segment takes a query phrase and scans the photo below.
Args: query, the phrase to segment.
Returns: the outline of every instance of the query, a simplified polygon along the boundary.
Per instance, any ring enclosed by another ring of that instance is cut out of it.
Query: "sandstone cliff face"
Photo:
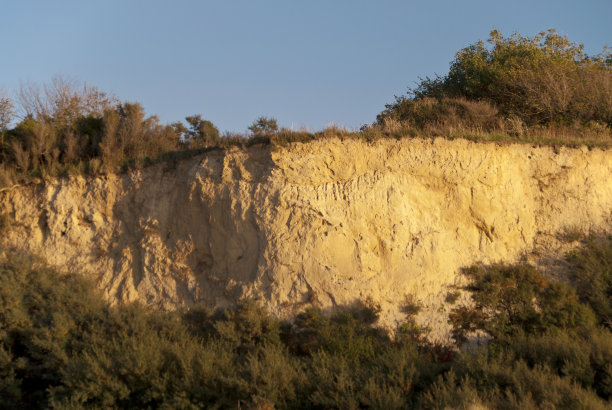
[[[611,230],[612,218],[612,151],[472,143],[462,140],[380,140],[373,142],[331,139],[284,147],[258,146],[243,150],[216,151],[176,163],[163,163],[128,175],[112,175],[91,179],[75,177],[0,192],[0,211],[12,220],[0,237],[0,245],[42,255],[48,262],[61,268],[77,270],[94,278],[110,301],[139,301],[159,307],[174,308],[198,302],[220,307],[246,296],[258,298],[279,316],[292,314],[311,304],[326,308],[348,304],[370,297],[382,305],[384,323],[393,324],[399,306],[410,293],[425,303],[431,314],[439,311],[448,286],[456,282],[459,268],[477,262],[514,261],[569,228],[585,230]],[[421,319],[444,334],[445,315],[428,314]]]

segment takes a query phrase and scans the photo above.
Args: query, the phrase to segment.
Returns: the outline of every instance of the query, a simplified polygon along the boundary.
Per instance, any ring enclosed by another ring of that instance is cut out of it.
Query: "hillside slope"
[[[473,143],[462,140],[387,139],[370,142],[334,138],[286,147],[256,146],[246,149],[218,150],[186,161],[162,163],[130,174],[93,178],[73,177],[0,192],[0,213],[8,215],[10,221],[0,238],[0,246],[36,253],[62,269],[75,269],[93,276],[110,301],[139,301],[168,309],[200,302],[222,307],[244,296],[260,299],[272,311],[284,317],[313,304],[327,308],[369,298],[382,304],[384,321],[391,325],[405,296],[411,294],[422,300],[430,313],[441,310],[443,297],[461,267],[477,262],[513,261],[568,229],[611,230],[612,221],[612,151]],[[441,315],[427,315],[421,320],[442,331],[446,319]]]

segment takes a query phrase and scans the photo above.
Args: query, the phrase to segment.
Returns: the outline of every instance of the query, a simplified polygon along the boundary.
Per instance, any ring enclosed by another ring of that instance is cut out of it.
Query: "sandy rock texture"
[[[384,323],[390,326],[399,318],[398,308],[409,294],[421,300],[427,308],[421,320],[443,336],[447,325],[443,301],[449,285],[457,283],[459,268],[478,262],[512,262],[568,229],[608,231],[612,226],[612,151],[477,143],[462,140],[418,139],[364,141],[334,138],[286,147],[256,146],[246,149],[216,150],[188,160],[162,163],[135,173],[94,178],[72,177],[0,192],[0,211],[11,221],[0,235],[0,246],[36,253],[63,270],[73,269],[94,278],[110,301],[139,301],[166,309],[202,302],[213,307],[227,305],[242,297],[258,298],[277,315],[288,316],[310,305],[333,308],[369,298],[381,304]]]

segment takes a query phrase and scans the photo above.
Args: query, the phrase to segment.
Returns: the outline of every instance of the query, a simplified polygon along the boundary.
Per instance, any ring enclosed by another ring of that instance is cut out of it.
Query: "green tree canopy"
[[[248,128],[252,132],[253,136],[257,137],[262,136],[268,136],[278,131],[277,119],[270,117],[261,116],[252,123]]]
[[[186,120],[189,125],[189,129],[187,129],[185,133],[186,140],[191,146],[199,148],[213,146],[219,139],[219,131],[215,125],[210,121],[202,119],[201,115],[186,116]]]

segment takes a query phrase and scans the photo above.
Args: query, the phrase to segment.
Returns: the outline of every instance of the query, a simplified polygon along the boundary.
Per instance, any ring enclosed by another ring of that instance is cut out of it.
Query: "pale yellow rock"
[[[0,213],[8,214],[13,220],[0,239],[2,246],[36,253],[60,268],[80,271],[94,278],[110,301],[139,301],[159,307],[174,308],[202,301],[214,307],[229,304],[242,297],[257,297],[274,313],[286,317],[312,303],[325,308],[350,304],[370,297],[383,307],[383,323],[391,327],[399,317],[398,308],[408,294],[414,295],[427,306],[421,321],[434,329],[434,337],[445,338],[447,327],[443,298],[449,286],[457,281],[459,268],[478,262],[512,262],[569,228],[609,232],[612,225],[612,151],[474,143],[463,140],[417,139],[364,141],[332,139],[287,147],[257,146],[246,149],[220,150],[174,164],[161,164],[127,175],[112,175],[90,179],[75,177],[0,191]]]

